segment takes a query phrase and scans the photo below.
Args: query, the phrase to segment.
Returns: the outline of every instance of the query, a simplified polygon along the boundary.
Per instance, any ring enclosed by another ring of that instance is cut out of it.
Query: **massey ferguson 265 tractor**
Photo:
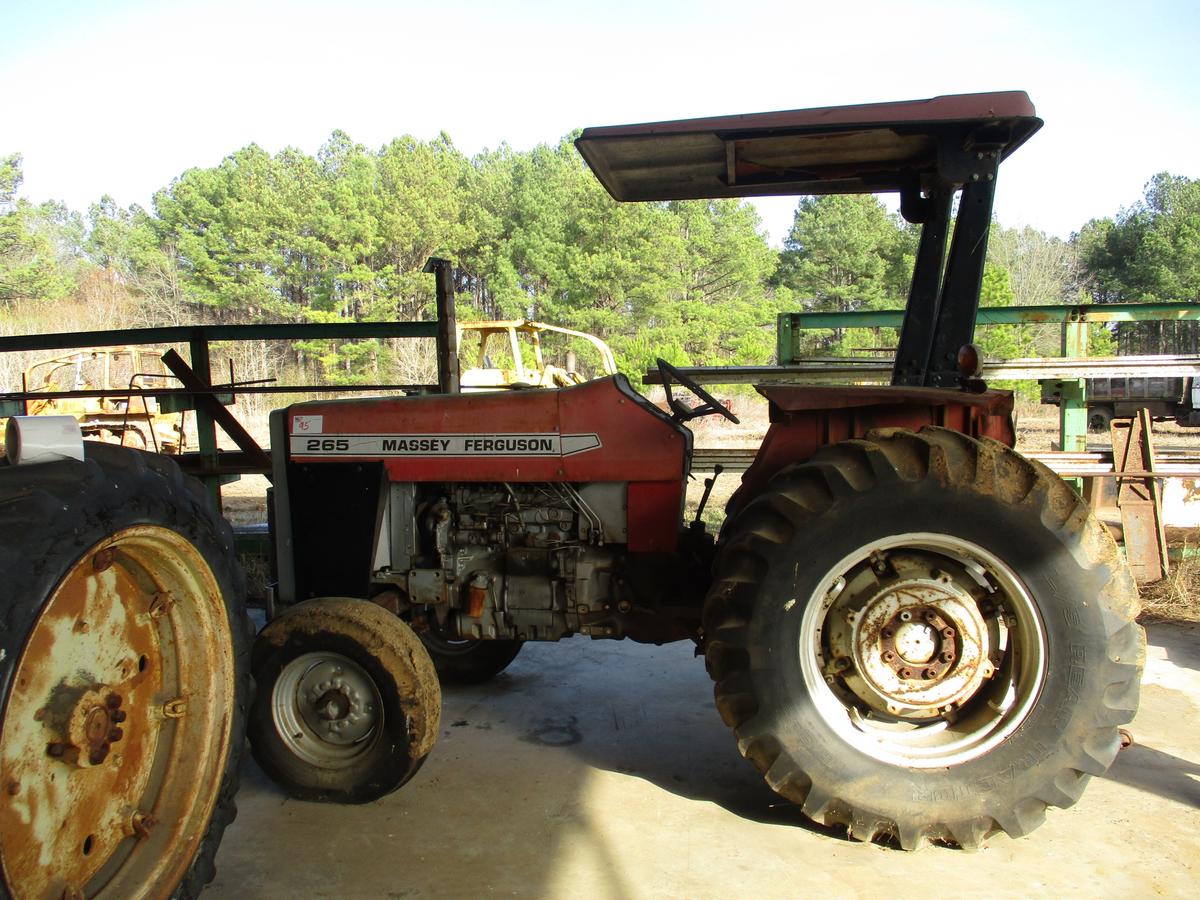
[[[997,830],[1023,836],[1043,819],[1046,806],[1069,806],[1118,752],[1118,727],[1135,713],[1142,646],[1135,588],[1112,540],[1076,494],[1054,473],[1014,452],[1011,396],[980,384],[972,341],[998,165],[1042,125],[1024,92],[587,129],[575,144],[604,186],[619,201],[897,191],[902,214],[923,228],[891,388],[761,387],[770,405],[770,428],[715,537],[681,519],[693,448],[689,419],[732,414],[689,377],[660,361],[670,412],[649,403],[621,374],[557,390],[456,394],[452,372],[441,372],[446,394],[297,404],[272,414],[273,521],[278,579],[275,614],[253,653],[258,692],[248,727],[258,762],[294,795],[312,799],[362,801],[381,796],[408,779],[433,741],[438,711],[422,699],[422,671],[410,664],[401,619],[419,634],[444,681],[478,681],[500,672],[527,642],[583,635],[658,643],[689,638],[702,648],[720,712],[743,752],[773,788],[819,822],[844,824],[861,841],[890,835],[907,849],[932,840],[974,847]]]
[[[266,625],[249,651],[231,531],[169,458],[117,447],[66,441],[29,420],[11,419],[8,459],[0,460],[0,771],[0,897],[194,896],[212,876],[212,860],[231,811],[244,725],[261,766],[297,798],[366,802],[400,787],[427,757],[437,735],[442,681],[481,681],[501,672],[526,642],[578,635],[649,642],[695,641],[715,682],[716,705],[742,752],[774,788],[819,823],[845,825],[856,840],[891,839],[910,850],[932,840],[974,848],[998,830],[1019,837],[1039,825],[1047,806],[1069,806],[1117,754],[1119,726],[1134,716],[1143,648],[1134,585],[1110,536],[1062,479],[1015,452],[1010,395],[984,389],[971,346],[998,165],[1041,126],[1027,95],[1015,92],[584,130],[576,147],[617,201],[871,192],[898,192],[903,216],[922,230],[891,387],[762,387],[772,424],[715,537],[682,516],[692,460],[692,418],[731,414],[692,379],[660,362],[668,412],[647,401],[619,374],[560,389],[459,393],[449,264],[434,262],[439,298],[439,391],[409,396],[296,404],[272,414],[271,520],[277,581]]]

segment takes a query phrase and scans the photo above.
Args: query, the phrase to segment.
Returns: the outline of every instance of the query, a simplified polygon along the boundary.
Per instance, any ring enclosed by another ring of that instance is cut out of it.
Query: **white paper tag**
[[[297,435],[318,434],[323,433],[323,415],[296,415],[293,420],[292,433]]]

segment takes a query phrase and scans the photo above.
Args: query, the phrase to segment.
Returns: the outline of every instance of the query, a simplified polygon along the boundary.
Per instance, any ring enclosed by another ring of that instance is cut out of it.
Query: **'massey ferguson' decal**
[[[306,435],[293,433],[290,438],[290,451],[293,456],[415,457],[469,457],[492,456],[557,457],[585,452],[603,446],[597,433],[562,434],[555,433],[501,434],[339,434]]]

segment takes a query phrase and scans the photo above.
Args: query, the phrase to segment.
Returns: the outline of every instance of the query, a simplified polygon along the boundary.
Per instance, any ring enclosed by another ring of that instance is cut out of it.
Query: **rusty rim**
[[[89,897],[98,893],[126,897],[168,897],[186,874],[214,810],[228,753],[235,698],[234,647],[222,591],[202,554],[182,536],[157,525],[128,527],[89,549],[68,572],[41,610],[14,674],[0,738],[4,788],[0,800],[0,857],[8,889],[18,897]]]
[[[1025,720],[1040,694],[1046,671],[1046,636],[1035,602],[1013,569],[974,543],[946,535],[914,532],[877,541],[843,558],[827,573],[804,611],[799,646],[802,673],[820,716],[846,741],[877,760],[913,768],[945,767],[977,758],[997,746]]]

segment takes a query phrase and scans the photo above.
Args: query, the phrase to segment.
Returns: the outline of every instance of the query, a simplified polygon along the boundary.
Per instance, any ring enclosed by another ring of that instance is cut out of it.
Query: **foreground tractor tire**
[[[489,681],[509,666],[521,650],[524,642],[517,640],[450,639],[432,630],[420,633],[421,639],[431,658],[441,683],[456,685],[480,684]]]
[[[431,660],[413,631],[395,615],[367,601],[344,598],[318,598],[292,606],[266,626],[256,641],[252,661],[258,691],[248,727],[254,756],[264,770],[290,795],[302,800],[365,804],[398,789],[418,771],[436,741],[441,709],[440,687]]]
[[[1119,748],[1118,727],[1134,716],[1144,646],[1135,587],[1108,534],[1061,478],[994,441],[977,441],[945,429],[927,428],[917,434],[889,429],[823,449],[808,462],[784,470],[734,518],[721,538],[715,581],[705,609],[706,659],[722,718],[736,731],[739,746],[775,789],[820,824],[846,826],[855,839],[892,838],[908,850],[933,840],[973,848],[1000,829],[1017,838],[1041,824],[1047,807],[1074,804],[1090,776],[1104,773]]]
[[[243,609],[243,577],[235,562],[230,527],[206,507],[201,489],[169,461],[145,453],[88,442],[85,460],[14,466],[0,460],[0,684],[4,710],[0,738],[0,852],[2,897],[195,897],[214,876],[213,861],[225,827],[232,820],[249,691],[249,624]]]

